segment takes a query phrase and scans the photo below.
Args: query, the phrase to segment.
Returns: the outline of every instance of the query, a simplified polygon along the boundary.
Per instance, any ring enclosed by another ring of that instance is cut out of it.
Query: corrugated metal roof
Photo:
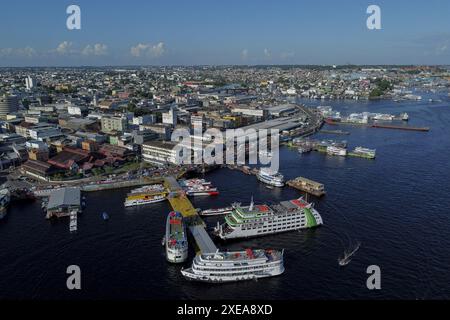
[[[51,193],[48,204],[47,209],[54,209],[63,206],[80,206],[81,193],[79,188],[62,188],[55,191]]]

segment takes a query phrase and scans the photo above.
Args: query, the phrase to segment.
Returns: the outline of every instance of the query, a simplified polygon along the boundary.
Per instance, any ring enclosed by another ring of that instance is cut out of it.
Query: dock
[[[77,230],[77,218],[78,212],[75,210],[74,210],[70,212],[70,221],[69,228],[71,233],[76,232]]]
[[[175,177],[166,177],[164,184],[169,194],[168,199],[174,211],[180,212],[187,222],[190,231],[194,238],[201,253],[213,253],[217,251],[217,248],[206,230],[206,225],[200,217],[178,182]]]
[[[429,132],[430,130],[430,128],[426,127],[419,127],[401,126],[390,125],[380,124],[374,124],[369,127],[374,128],[389,129],[398,130],[413,131],[424,132]]]

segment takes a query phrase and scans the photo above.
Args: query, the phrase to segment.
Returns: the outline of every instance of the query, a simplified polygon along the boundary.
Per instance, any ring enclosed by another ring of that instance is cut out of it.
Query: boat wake
[[[346,266],[351,262],[351,258],[357,253],[361,246],[361,242],[358,242],[355,248],[344,251],[344,256],[339,258],[338,261],[338,262],[341,267],[345,267]]]

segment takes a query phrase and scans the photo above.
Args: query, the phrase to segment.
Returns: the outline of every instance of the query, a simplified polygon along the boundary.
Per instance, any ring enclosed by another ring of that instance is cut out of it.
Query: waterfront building
[[[69,216],[71,212],[77,212],[77,213],[81,211],[81,193],[79,188],[64,188],[53,191],[50,195],[49,200],[47,207],[47,219],[54,217],[62,217]]]
[[[172,142],[152,141],[142,144],[142,159],[147,162],[154,164],[160,165],[173,164],[177,164],[176,160],[177,158],[176,150],[175,149],[176,143]]]

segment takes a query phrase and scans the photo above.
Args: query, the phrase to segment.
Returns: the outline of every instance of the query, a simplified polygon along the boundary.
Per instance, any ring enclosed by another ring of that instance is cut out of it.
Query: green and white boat
[[[311,203],[307,202],[302,198],[290,201],[284,201],[277,205],[270,206],[266,205],[254,205],[253,200],[250,206],[245,207],[238,204],[234,204],[232,213],[225,216],[225,223],[221,225],[219,223],[215,229],[215,234],[223,240],[256,237],[286,232],[317,227],[324,224],[321,216]]]

